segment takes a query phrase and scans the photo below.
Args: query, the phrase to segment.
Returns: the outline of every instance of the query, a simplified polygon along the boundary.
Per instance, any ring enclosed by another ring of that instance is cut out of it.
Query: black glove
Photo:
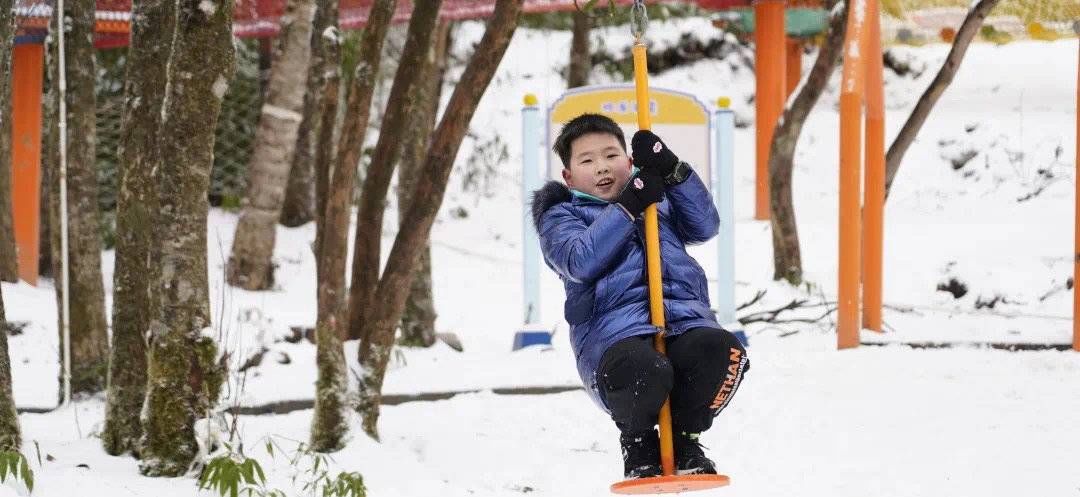
[[[631,145],[634,164],[643,171],[648,171],[661,178],[665,178],[671,175],[680,161],[677,157],[658,136],[648,130],[639,130],[632,136]]]
[[[662,201],[665,188],[663,178],[643,170],[639,175],[630,179],[616,200],[632,217],[636,218],[642,214],[647,206]]]

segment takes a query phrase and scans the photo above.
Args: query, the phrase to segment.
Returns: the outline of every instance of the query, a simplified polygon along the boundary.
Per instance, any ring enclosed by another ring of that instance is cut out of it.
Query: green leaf
[[[10,463],[10,459],[9,454],[5,453],[0,456],[0,482],[5,482],[7,477],[8,472]],[[12,469],[14,473],[14,468],[12,468]]]
[[[209,462],[203,469],[198,481],[198,488],[203,489],[207,488],[206,485],[209,481],[214,470],[214,467],[217,461],[218,460],[214,459]]]
[[[274,457],[273,448],[273,444],[271,440],[267,440],[266,445],[266,450],[272,459]]]
[[[265,474],[260,464],[256,460],[252,460],[254,468],[258,475],[260,483],[264,483],[266,480]]]
[[[234,464],[229,467],[229,481],[228,479],[230,497],[238,497],[238,492],[241,479],[241,469]]]
[[[243,462],[239,467],[240,476],[243,482],[251,484],[251,483],[255,483],[254,471],[252,467],[252,460],[248,459]]]
[[[21,464],[21,469],[22,477],[29,491],[32,493],[34,484],[34,478],[33,473],[30,469],[27,461],[25,457],[20,454]]]

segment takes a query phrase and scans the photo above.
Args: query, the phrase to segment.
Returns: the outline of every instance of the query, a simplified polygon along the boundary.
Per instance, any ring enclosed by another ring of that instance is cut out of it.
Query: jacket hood
[[[563,202],[570,202],[572,198],[571,190],[564,184],[556,181],[549,181],[541,188],[533,192],[531,205],[534,228],[539,232],[539,222],[545,212],[553,206]]]

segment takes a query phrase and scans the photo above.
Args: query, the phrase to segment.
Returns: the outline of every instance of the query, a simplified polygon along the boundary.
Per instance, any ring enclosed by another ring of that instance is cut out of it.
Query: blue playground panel
[[[515,333],[512,350],[516,351],[525,347],[535,345],[544,345],[551,346],[552,333],[547,331],[519,331]]]

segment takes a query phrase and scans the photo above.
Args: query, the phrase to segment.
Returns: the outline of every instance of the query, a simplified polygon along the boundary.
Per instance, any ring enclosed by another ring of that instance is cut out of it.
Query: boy
[[[709,305],[706,276],[696,261],[686,253],[685,245],[705,242],[718,233],[719,218],[702,180],[654,134],[642,129],[632,138],[633,164],[627,155],[623,132],[613,120],[599,114],[583,114],[564,125],[553,147],[562,160],[565,185],[552,181],[534,193],[532,209],[545,260],[564,282],[566,297],[564,312],[571,329],[571,339],[580,375],[592,399],[610,414],[619,429],[626,479],[661,476],[658,435],[655,426],[663,401],[670,395],[676,469],[678,474],[716,474],[715,465],[704,454],[697,436],[711,426],[713,417],[726,407],[748,368],[745,350],[732,334],[720,328]],[[650,316],[642,214],[647,206],[657,201],[666,324],[667,357],[654,351]]]

